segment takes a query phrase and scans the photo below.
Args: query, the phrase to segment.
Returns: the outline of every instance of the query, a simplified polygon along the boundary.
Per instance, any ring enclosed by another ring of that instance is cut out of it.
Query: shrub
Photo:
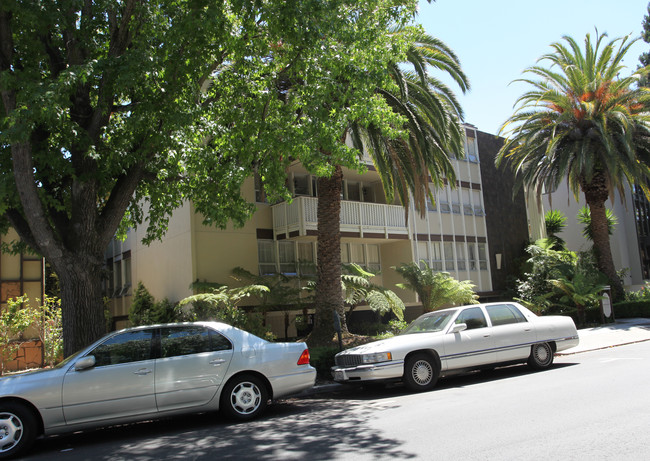
[[[633,318],[635,317],[650,318],[650,299],[643,299],[645,300],[630,301],[626,301],[614,304],[613,309],[615,318]]]
[[[339,351],[338,347],[330,346],[319,346],[317,347],[313,347],[309,349],[310,353],[310,363],[317,371],[318,378],[322,380],[332,380],[331,368],[335,365],[334,357]]]

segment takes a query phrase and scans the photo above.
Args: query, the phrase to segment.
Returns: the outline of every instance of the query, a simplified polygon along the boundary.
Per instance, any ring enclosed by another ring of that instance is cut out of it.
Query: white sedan
[[[482,368],[492,368],[498,365],[527,363],[536,370],[549,367],[553,362],[555,352],[577,346],[579,341],[575,324],[569,316],[551,316],[539,317],[518,303],[510,302],[501,302],[463,306],[431,312],[419,317],[397,336],[352,348],[337,354],[332,372],[335,381],[346,383],[400,380],[412,391],[427,391],[434,387],[439,377]]]
[[[74,431],[87,428],[155,418],[179,413],[200,412],[219,409],[235,420],[250,420],[263,411],[269,400],[305,390],[313,386],[317,372],[309,363],[309,352],[305,343],[272,343],[228,325],[214,322],[200,322],[139,327],[113,332],[51,369],[0,378],[0,459],[18,455],[28,448],[37,436]]]

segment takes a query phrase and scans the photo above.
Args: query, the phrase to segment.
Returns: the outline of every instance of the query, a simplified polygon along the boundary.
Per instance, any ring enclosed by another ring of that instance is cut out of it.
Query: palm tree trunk
[[[343,332],[347,332],[347,326],[344,313],[343,297],[341,285],[341,260],[340,227],[341,194],[342,188],[342,166],[337,166],[333,174],[329,177],[322,177],[318,179],[318,200],[317,217],[318,221],[317,266],[317,278],[315,294],[315,309],[316,313],[314,327],[309,339],[311,345],[331,344],[335,333],[334,324],[334,312],[338,312],[341,320],[341,325]]]
[[[582,187],[591,216],[591,229],[598,268],[602,273],[606,275],[610,283],[614,300],[622,300],[624,297],[624,290],[621,281],[616,272],[611,251],[608,222],[607,220],[605,203],[609,194],[604,175],[596,174],[589,184],[584,184]]]

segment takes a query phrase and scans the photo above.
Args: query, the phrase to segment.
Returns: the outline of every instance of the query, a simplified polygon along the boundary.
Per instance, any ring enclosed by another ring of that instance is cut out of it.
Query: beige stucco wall
[[[614,233],[610,238],[610,245],[616,269],[629,268],[630,272],[624,280],[626,286],[643,284],[643,280],[640,265],[638,242],[636,233],[633,202],[630,192],[627,190],[624,203],[617,197],[606,202],[606,207],[612,209],[618,220]],[[577,220],[578,211],[585,205],[584,197],[580,196],[577,202],[565,183],[562,183],[554,193],[543,195],[543,212],[553,209],[561,210],[567,216],[567,228],[558,235],[564,240],[571,251],[583,251],[588,249],[593,245],[582,236],[583,224]],[[543,223],[543,213],[541,217]]]

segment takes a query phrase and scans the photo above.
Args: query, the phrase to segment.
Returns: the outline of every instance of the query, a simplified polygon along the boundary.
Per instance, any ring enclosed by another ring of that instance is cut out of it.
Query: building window
[[[468,253],[469,269],[473,271],[477,270],[477,265],[476,244],[474,243],[468,243]]]
[[[471,162],[474,163],[478,163],[478,156],[476,146],[475,138],[473,137],[467,137],[466,140],[467,140],[466,149],[466,159]]]
[[[443,271],[443,262],[441,248],[441,242],[431,242],[431,268],[435,271]]]
[[[259,174],[255,174],[254,177],[255,199],[256,202],[261,203],[267,203],[266,195],[263,186],[261,178]]]
[[[311,179],[309,175],[294,175],[293,181],[294,189],[294,196],[309,196],[311,195],[310,191],[310,187]]]
[[[132,280],[131,258],[130,251],[123,255],[122,266],[124,272],[123,277],[123,286],[121,291],[121,295],[123,296],[131,294]]]
[[[365,244],[343,243],[341,245],[341,260],[342,264],[346,264],[353,263],[358,265],[367,270],[376,274],[381,271],[380,250],[379,245],[373,244]]]
[[[380,258],[379,245],[373,244],[366,245],[367,263],[367,270],[375,274],[379,273],[381,270]]]
[[[277,273],[275,250],[275,242],[272,240],[258,240],[258,253],[259,275],[268,275]]]
[[[315,245],[311,242],[298,242],[298,261],[299,271],[301,275],[316,275],[316,268],[314,254],[314,247]]]
[[[465,251],[465,244],[462,242],[457,242],[456,244],[457,260],[457,266],[459,271],[467,270],[466,269],[467,265],[467,259]]]
[[[347,191],[346,198],[347,200],[361,202],[360,182],[347,181],[345,182]]]
[[[445,261],[445,271],[455,271],[455,262],[453,246],[452,242],[445,242],[443,246]]]
[[[281,273],[287,275],[297,275],[296,264],[296,254],[295,243],[292,241],[278,241],[278,247],[280,270]]]
[[[114,262],[114,267],[113,271],[114,279],[114,286],[113,297],[120,296],[122,288],[122,269],[121,260]]]
[[[420,268],[423,269],[429,264],[428,242],[424,241],[417,241],[417,256],[418,260],[417,262]]]
[[[488,268],[487,261],[487,257],[486,244],[484,243],[479,243],[478,246],[478,254],[479,266],[480,270],[487,270]]]
[[[365,259],[364,248],[363,244],[350,244],[350,262],[358,265],[364,267],[365,265]]]

